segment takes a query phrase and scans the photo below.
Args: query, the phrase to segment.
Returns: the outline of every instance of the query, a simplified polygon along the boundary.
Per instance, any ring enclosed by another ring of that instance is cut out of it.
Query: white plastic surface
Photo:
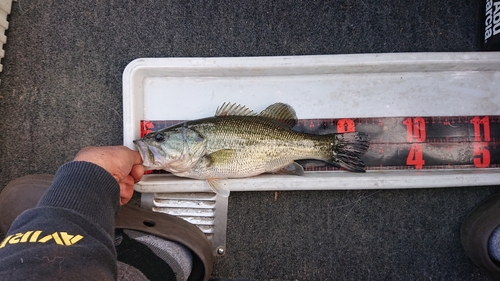
[[[7,37],[5,35],[5,31],[8,29],[9,25],[7,18],[8,14],[10,14],[11,10],[12,0],[0,0],[0,59],[4,57],[4,53],[3,46],[6,42],[7,41]],[[0,73],[3,69],[3,66],[4,65],[0,64]]]
[[[298,118],[341,118],[372,117],[500,115],[500,52],[483,52],[479,53],[409,53],[273,57],[217,58],[151,58],[134,60],[125,68],[123,76],[124,130],[124,145],[134,149],[132,141],[140,137],[140,120],[186,120],[212,116],[218,106],[225,102],[234,102],[242,104],[257,112],[275,102],[286,102],[296,109]],[[494,185],[500,183],[500,169],[475,169],[471,170],[373,171],[362,174],[355,174],[347,172],[307,172],[304,177],[275,175],[263,175],[253,178],[225,180],[231,191],[274,190],[368,189],[373,188],[423,188],[480,185]],[[134,187],[140,192],[200,192],[211,191],[204,181],[184,179],[166,175],[147,175]]]

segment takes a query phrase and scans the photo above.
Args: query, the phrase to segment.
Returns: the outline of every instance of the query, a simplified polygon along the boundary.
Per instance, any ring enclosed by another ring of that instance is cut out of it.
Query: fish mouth
[[[134,140],[133,142],[137,148],[139,152],[143,162],[142,164],[145,168],[146,169],[155,169],[154,164],[155,156],[147,144],[140,140]]]

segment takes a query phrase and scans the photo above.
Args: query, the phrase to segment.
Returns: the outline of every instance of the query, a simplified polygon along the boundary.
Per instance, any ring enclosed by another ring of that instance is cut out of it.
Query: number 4
[[[420,143],[417,143],[413,144],[408,155],[406,163],[407,165],[411,165],[415,166],[415,169],[422,169],[422,168],[425,163],[425,162],[423,158],[423,153],[422,144]]]

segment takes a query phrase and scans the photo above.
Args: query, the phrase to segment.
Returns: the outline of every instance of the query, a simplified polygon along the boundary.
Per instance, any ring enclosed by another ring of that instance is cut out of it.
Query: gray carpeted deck
[[[19,0],[13,4],[0,84],[0,186],[19,176],[35,173],[54,173],[59,166],[72,158],[80,148],[90,145],[117,145],[122,143],[122,71],[129,62],[139,57],[249,56],[305,55],[354,53],[478,51],[480,1],[405,1],[401,0],[279,1],[61,1]],[[500,191],[500,187],[470,187],[417,190],[279,192],[276,202],[273,192],[232,193],[229,204],[227,255],[217,259],[212,277],[222,279],[283,280],[492,280],[470,262],[461,248],[459,237],[460,223],[470,209],[490,194]]]

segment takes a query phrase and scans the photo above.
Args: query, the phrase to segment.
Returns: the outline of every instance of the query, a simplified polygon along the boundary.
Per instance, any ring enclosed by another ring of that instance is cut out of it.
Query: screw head
[[[223,247],[219,247],[217,250],[217,254],[219,255],[223,255],[225,252],[224,248]]]

